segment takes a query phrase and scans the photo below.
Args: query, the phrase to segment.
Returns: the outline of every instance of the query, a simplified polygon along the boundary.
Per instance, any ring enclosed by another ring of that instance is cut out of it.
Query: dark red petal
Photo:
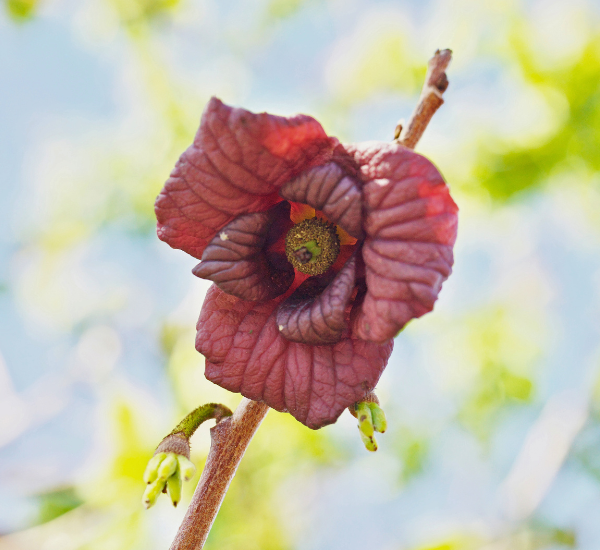
[[[156,201],[155,208],[158,224],[158,237],[174,248],[180,248],[200,260],[204,249],[218,231],[240,214],[265,210],[281,200],[277,192],[281,186],[304,170],[328,161],[337,142],[336,138],[328,138],[320,124],[312,118],[304,115],[287,118],[262,113],[258,114],[225,105],[218,99],[212,98],[204,111],[199,129],[193,143],[182,155]]]
[[[291,341],[309,344],[332,344],[340,341],[347,326],[346,317],[346,309],[351,300],[355,284],[356,261],[352,256],[330,283],[325,276],[317,277],[312,277],[306,281],[290,296],[280,305],[276,313],[276,322],[282,335]]]
[[[296,178],[286,183],[281,189],[280,194],[286,199],[307,204],[324,213],[330,221],[340,226],[351,235],[357,238],[362,238],[362,202],[361,183],[347,175],[338,164],[331,162],[324,165],[315,167],[302,173]]]
[[[383,342],[397,334],[407,322],[432,310],[443,283],[450,273],[453,262],[452,248],[456,238],[458,210],[441,175],[432,163],[416,153],[397,144],[379,143],[343,146],[360,166],[360,172],[364,182],[363,190],[365,214],[364,225],[366,236],[363,251],[366,275],[367,291],[363,304],[353,324],[353,334],[366,340]]]
[[[290,205],[284,201],[267,211],[240,215],[220,230],[205,249],[201,261],[192,271],[196,276],[213,281],[225,292],[246,300],[258,301],[271,299],[286,292],[294,280],[295,274],[294,270],[283,254],[278,256],[272,255],[268,258],[264,251],[270,230],[276,221],[279,227],[281,219],[289,221]]]
[[[309,427],[315,429],[334,422],[347,406],[363,398],[376,384],[392,351],[393,340],[380,344],[349,338],[343,340],[334,345],[309,345],[289,341],[281,335],[276,320],[276,311],[283,297],[263,303],[248,302],[226,294],[214,285],[207,294],[197,326],[196,348],[206,357],[206,378],[230,391],[239,392],[251,399],[265,402],[271,407],[281,411],[287,410],[298,420]]]

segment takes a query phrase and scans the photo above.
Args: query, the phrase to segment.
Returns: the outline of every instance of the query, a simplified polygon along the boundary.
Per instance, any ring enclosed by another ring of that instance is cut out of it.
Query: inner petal
[[[334,161],[309,169],[294,179],[286,183],[280,190],[280,195],[286,199],[306,204],[324,213],[327,218],[340,227],[353,237],[358,238],[363,237],[362,224],[362,186],[361,182],[350,176]]]
[[[267,211],[241,215],[224,227],[212,240],[204,251],[201,262],[192,270],[196,276],[213,281],[224,291],[241,299],[253,301],[262,301],[274,298],[286,292],[294,280],[294,270],[283,254],[272,250],[266,250],[270,242],[276,239],[276,235],[289,227],[289,203],[283,201]]]
[[[288,340],[308,344],[332,344],[341,340],[343,334],[347,327],[347,314],[346,310],[352,298],[355,285],[356,259],[353,255],[332,280],[331,275],[309,278],[291,295],[280,305],[276,315],[276,320],[281,334]]]
[[[290,218],[293,223],[297,224],[307,219],[315,217],[315,208],[303,203],[296,202],[292,202],[291,205]]]

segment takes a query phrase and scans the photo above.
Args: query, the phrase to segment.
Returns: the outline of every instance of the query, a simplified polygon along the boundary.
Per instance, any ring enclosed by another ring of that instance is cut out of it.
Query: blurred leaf
[[[409,482],[414,478],[423,473],[429,453],[429,443],[425,436],[406,426],[400,426],[396,425],[395,429],[389,433],[390,438],[392,442],[394,453],[398,458],[401,466],[399,483],[403,485]]]
[[[116,478],[127,478],[137,485],[142,478],[147,462],[151,453],[147,447],[142,443],[139,430],[140,426],[139,422],[135,418],[135,413],[130,403],[124,401],[116,404],[114,412],[115,416],[117,430],[115,436],[116,443],[119,451],[115,458],[113,466],[113,476]]]
[[[483,547],[483,542],[480,537],[467,534],[458,534],[441,543],[436,543],[432,545],[419,546],[414,550],[478,550]]]
[[[160,334],[160,342],[163,353],[167,356],[171,356],[178,342],[183,335],[189,333],[189,327],[181,327],[183,326],[167,323],[163,323]]]
[[[551,530],[551,542],[560,545],[571,547],[576,547],[577,543],[577,538],[575,532],[572,530],[566,530],[558,528]]]
[[[472,394],[464,401],[460,409],[459,418],[462,423],[482,439],[487,439],[494,424],[503,407],[513,402],[528,402],[531,398],[533,387],[532,381],[524,377],[512,374],[504,366],[490,361],[483,369]]]
[[[5,0],[7,11],[12,18],[17,21],[24,21],[33,17],[38,4],[38,0]]]
[[[524,313],[517,310],[510,311],[502,307],[493,307],[485,309],[467,320],[474,357],[476,371],[469,390],[463,399],[457,416],[461,422],[483,440],[488,438],[495,423],[504,407],[512,404],[529,402],[533,394],[533,383],[527,373],[533,370],[536,358],[540,353],[538,347],[520,327],[525,321]]]
[[[407,38],[401,33],[397,31],[384,30],[380,35],[363,40],[364,44],[352,44],[353,51],[341,53],[339,59],[333,69],[332,85],[335,91],[332,108],[336,109],[358,103],[379,94],[414,94],[420,89],[426,72],[426,67],[421,63],[414,63],[409,56]]]
[[[74,488],[65,488],[51,492],[42,494],[37,497],[40,505],[39,512],[39,523],[44,523],[52,520],[72,510],[81,505],[84,501],[79,497]]]
[[[405,482],[422,472],[428,452],[428,446],[425,440],[419,439],[415,439],[406,446],[405,451],[402,456],[403,462],[402,478]]]
[[[521,529],[508,538],[507,542],[510,546],[509,547],[518,550],[544,550],[558,546],[565,547],[575,547],[577,544],[577,539],[574,531],[568,529],[558,528],[534,521],[531,525]]]
[[[467,533],[455,535],[443,542],[431,545],[419,546],[414,550],[479,550],[483,548],[508,550],[541,550],[558,547],[575,547],[577,543],[575,533],[569,530],[534,524],[503,536],[486,540],[482,540],[481,536]]]
[[[568,105],[568,116],[562,118],[560,126],[541,144],[524,147],[512,141],[504,141],[493,135],[485,137],[480,150],[475,176],[494,198],[501,201],[507,200],[519,192],[541,186],[553,172],[582,162],[591,170],[600,170],[600,70],[600,32],[596,34],[579,57],[571,64],[563,68],[539,68],[532,53],[526,24],[522,23],[514,32],[511,51],[526,80],[541,90],[555,90],[564,97]],[[555,111],[559,106],[550,104]]]
[[[179,4],[181,0],[111,0],[122,22],[127,26],[135,26],[149,23],[153,20],[172,12]]]
[[[524,377],[514,375],[508,371],[503,370],[500,374],[499,384],[505,397],[509,399],[510,398],[521,401],[528,401],[531,397],[533,386],[532,381]]]
[[[288,18],[296,14],[308,0],[270,0],[267,10],[269,16],[280,19]]]

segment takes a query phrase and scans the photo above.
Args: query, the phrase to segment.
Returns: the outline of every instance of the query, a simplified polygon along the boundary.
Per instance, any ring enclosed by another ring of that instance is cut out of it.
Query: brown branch
[[[221,421],[211,429],[211,447],[204,470],[182,523],[171,546],[171,550],[199,550],[203,547],[212,525],[233,477],[249,443],[269,409],[268,405],[243,398],[232,416]]]
[[[418,104],[407,125],[403,128],[401,123],[397,124],[394,140],[408,148],[414,149],[436,111],[444,102],[442,96],[449,83],[445,72],[452,58],[452,51],[448,49],[437,50],[429,62],[428,69]]]

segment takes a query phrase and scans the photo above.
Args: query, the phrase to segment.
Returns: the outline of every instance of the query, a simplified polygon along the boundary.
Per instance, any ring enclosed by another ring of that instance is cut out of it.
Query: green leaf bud
[[[173,475],[168,478],[167,483],[167,489],[172,502],[175,508],[181,499],[182,480],[181,477],[181,473],[178,469]]]
[[[166,457],[160,464],[158,470],[158,476],[160,480],[166,481],[169,477],[175,473],[178,465],[178,462],[175,453],[168,453]]]
[[[156,500],[160,494],[163,490],[165,486],[166,481],[159,478],[147,486],[142,499],[143,504],[146,509],[148,509],[155,504]]]
[[[178,455],[177,458],[179,466],[179,470],[182,476],[184,481],[189,481],[195,475],[196,469],[193,463],[185,457],[181,455]]]
[[[149,460],[144,473],[143,478],[145,483],[149,484],[155,481],[158,477],[158,469],[161,462],[166,458],[167,454],[163,452],[155,455]]]
[[[366,402],[362,402],[357,404],[357,415],[359,430],[367,437],[373,437],[374,431],[373,420],[371,410]]]
[[[367,404],[371,411],[372,418],[374,430],[381,433],[385,432],[387,428],[387,420],[384,412],[377,403],[372,402]]]
[[[367,436],[361,431],[359,430],[360,435],[364,445],[367,450],[373,452],[377,451],[377,444],[375,440],[371,435],[371,437]]]

